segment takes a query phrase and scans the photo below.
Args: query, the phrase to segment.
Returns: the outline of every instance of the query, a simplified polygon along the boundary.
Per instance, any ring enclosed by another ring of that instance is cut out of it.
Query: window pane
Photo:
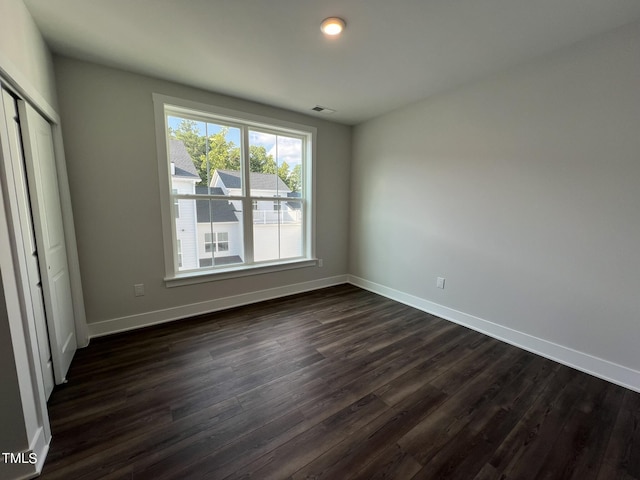
[[[213,266],[242,263],[244,254],[243,239],[243,230],[242,223],[243,219],[240,201],[214,200],[197,200],[197,214],[198,264],[201,269]]]
[[[258,197],[287,197],[293,192],[300,192],[302,180],[302,139],[253,130],[249,130],[249,161],[251,173],[251,195]]]
[[[281,212],[282,217],[280,241],[281,258],[289,258],[298,257],[303,255],[303,232],[302,209],[302,202],[297,200],[290,200],[281,202]]]
[[[275,147],[277,139],[276,135],[253,130],[249,130],[249,156],[251,191],[251,196],[277,196],[279,188],[281,189],[283,185],[279,180],[277,173],[277,165],[275,155]]]
[[[278,175],[283,180],[287,187],[286,194],[280,196],[300,196],[302,185],[302,148],[303,144],[302,139],[293,137],[278,135],[276,145],[276,162],[278,166]]]
[[[205,139],[197,133],[205,130],[205,122],[201,122],[172,116],[168,116],[168,139],[169,143],[168,147],[171,180],[174,193],[185,194],[193,194],[195,185],[202,181],[199,175],[198,164],[200,160],[197,152],[204,147]]]
[[[168,115],[169,158],[171,170],[172,188],[177,189],[181,194],[234,195],[239,194],[241,187],[241,132],[239,128],[215,123],[198,121],[183,117]]]
[[[302,256],[303,225],[302,218],[302,202],[291,200],[286,201],[277,201],[278,205],[275,210],[268,210],[254,211],[254,261],[265,261],[298,257]]]
[[[302,139],[258,131],[250,130],[249,135],[251,195],[266,197],[299,197],[301,193],[302,181]]]

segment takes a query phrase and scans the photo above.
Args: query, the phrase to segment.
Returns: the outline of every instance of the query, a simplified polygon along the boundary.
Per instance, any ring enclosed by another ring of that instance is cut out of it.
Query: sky
[[[302,153],[302,142],[300,139],[252,130],[249,131],[249,141],[250,145],[264,146],[268,154],[272,155],[279,166],[285,161],[291,169],[301,163]],[[223,126],[215,123],[198,121],[196,122],[200,135],[204,136],[219,133]],[[228,131],[225,137],[227,141],[231,141],[236,145],[240,146],[240,128],[228,127]],[[170,128],[177,129],[182,119],[174,116],[168,116],[168,123]]]

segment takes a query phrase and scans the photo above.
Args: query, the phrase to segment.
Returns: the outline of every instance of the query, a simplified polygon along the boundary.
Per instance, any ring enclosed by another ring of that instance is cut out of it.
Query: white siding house
[[[235,200],[210,199],[206,198],[200,200],[174,199],[172,208],[174,208],[178,261],[178,269],[182,271],[243,262],[244,251],[242,202]],[[253,201],[253,211],[254,261],[264,261],[302,256],[303,231],[301,202],[278,175],[252,172],[250,176],[252,197],[266,197]],[[183,142],[176,139],[170,139],[171,178],[173,194],[183,195],[204,194],[226,196],[242,196],[241,171],[215,170],[209,187],[196,185],[200,182],[200,176]]]
[[[278,175],[254,172],[250,173],[251,197],[272,197],[264,200],[253,200],[253,209],[254,261],[264,261],[283,258],[294,258],[302,255],[302,239],[303,231],[301,202],[296,200],[296,196]],[[220,189],[226,195],[234,196],[242,194],[241,171],[223,170],[215,170],[210,186]],[[237,210],[241,210],[240,202],[232,201]],[[283,200],[274,200],[274,196]]]
[[[229,201],[223,200],[212,200],[206,199],[197,201],[197,232],[199,263],[199,267],[208,267],[214,265],[223,265],[242,262],[244,250],[242,235],[242,213],[240,207]],[[211,187],[207,193],[215,195],[230,195],[221,188]],[[201,189],[207,191],[207,187],[197,187],[197,191]]]
[[[197,220],[193,200],[177,199],[173,203],[176,221],[176,233],[178,260],[178,269],[183,270],[198,268],[198,260],[196,226]],[[183,142],[176,139],[171,139],[169,147],[172,188],[173,194],[195,194],[196,184],[200,178],[192,160]]]

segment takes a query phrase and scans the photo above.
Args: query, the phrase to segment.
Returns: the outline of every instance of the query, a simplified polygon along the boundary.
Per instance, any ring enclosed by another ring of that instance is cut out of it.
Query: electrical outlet
[[[323,259],[318,259],[317,262],[318,267],[323,267]]]
[[[445,278],[443,277],[437,277],[437,284],[436,282],[437,288],[445,289]]]
[[[134,287],[134,293],[136,297],[143,296],[145,295],[144,284],[135,284]]]

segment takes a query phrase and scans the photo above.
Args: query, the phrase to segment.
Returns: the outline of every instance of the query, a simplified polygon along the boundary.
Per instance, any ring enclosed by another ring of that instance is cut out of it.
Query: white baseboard
[[[31,447],[31,451],[37,454],[37,462],[35,465],[35,469],[38,475],[40,474],[44,465],[49,449],[51,437],[47,438],[47,434],[44,428],[40,427]]]
[[[302,283],[267,289],[198,303],[149,312],[92,323],[88,323],[89,337],[93,338],[186,318],[272,299],[319,289],[348,282],[348,275],[341,275]]]
[[[4,463],[0,458],[0,478],[11,480],[24,480],[34,478],[41,474],[49,448],[49,445],[44,428],[40,427],[35,435],[29,450],[22,452],[11,452],[15,454],[20,453],[21,457],[25,459],[25,463]],[[29,462],[30,454],[36,453],[37,461],[33,464]]]
[[[463,312],[369,281],[349,274],[349,283],[364,289],[381,295],[439,317],[464,326],[515,346],[624,387],[640,393],[640,372],[588,354],[515,330]]]

